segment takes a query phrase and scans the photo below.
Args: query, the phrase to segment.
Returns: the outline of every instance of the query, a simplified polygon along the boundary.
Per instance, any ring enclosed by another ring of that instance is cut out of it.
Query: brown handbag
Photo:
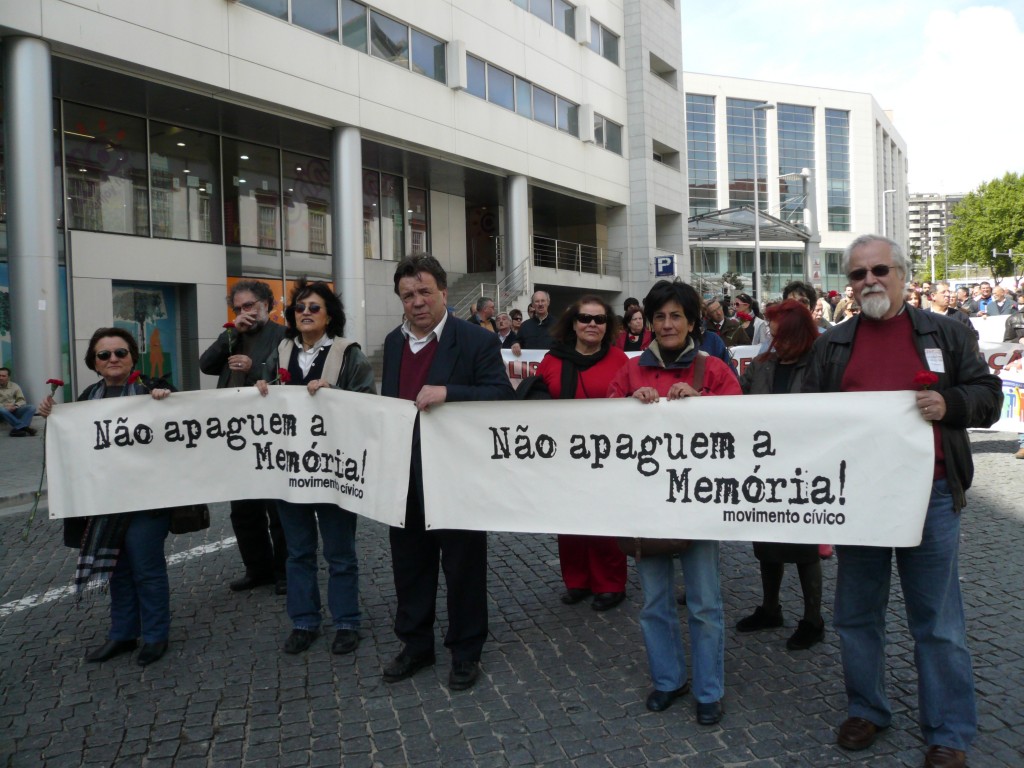
[[[638,561],[644,557],[674,555],[685,551],[689,546],[691,541],[687,539],[671,539],[636,537],[618,537],[617,542],[620,549],[625,555],[633,557]],[[691,385],[696,391],[700,392],[703,385],[706,353],[698,351],[693,362],[694,375]]]

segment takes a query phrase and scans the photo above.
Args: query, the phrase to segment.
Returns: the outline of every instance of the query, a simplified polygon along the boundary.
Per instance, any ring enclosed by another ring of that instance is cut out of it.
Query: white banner
[[[426,523],[433,528],[729,540],[912,546],[919,543],[933,476],[933,431],[916,410],[913,391],[779,396],[705,397],[644,405],[634,399],[447,404],[420,416]]]
[[[1015,432],[1019,434],[1024,434],[1024,371],[1018,370],[1003,370],[1001,374],[1003,398],[1003,405],[1000,420],[991,426],[991,430]]]
[[[265,399],[253,388],[175,393],[158,402],[145,395],[57,405],[48,420],[46,439],[50,518],[60,518],[251,498],[282,499],[298,503],[331,503],[389,525],[400,525],[405,517],[415,405],[407,401],[325,388],[311,397],[303,386],[273,386]]]

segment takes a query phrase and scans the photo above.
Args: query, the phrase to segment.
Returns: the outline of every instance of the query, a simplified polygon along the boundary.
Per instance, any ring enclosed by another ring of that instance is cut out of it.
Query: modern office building
[[[690,226],[691,271],[714,288],[725,271],[744,276],[745,291],[753,286],[754,250],[750,232],[755,196],[759,210],[773,218],[761,222],[761,270],[764,296],[778,296],[786,281],[805,275],[824,290],[842,290],[846,282],[839,265],[843,249],[857,235],[874,231],[906,244],[907,149],[894,124],[870,94],[685,72],[682,77],[686,101],[689,217],[699,217],[700,226]],[[810,237],[809,248],[799,237]]]
[[[427,250],[441,258],[452,278],[451,302],[459,299],[456,283],[485,284],[504,303],[523,300],[533,286],[548,289],[557,308],[585,289],[613,298],[647,289],[656,254],[686,254],[686,198],[680,12],[675,0],[221,0],[20,0],[0,4],[4,138],[0,148],[0,310],[0,356],[33,395],[61,366],[79,388],[94,378],[79,361],[94,328],[117,324],[135,331],[141,343],[144,371],[168,374],[180,388],[201,385],[196,360],[227,319],[223,295],[233,280],[249,276],[270,281],[280,297],[299,275],[333,280],[346,305],[348,330],[372,355],[401,316],[391,280],[396,259]]]
[[[964,199],[964,194],[953,195],[932,193],[911,194],[909,199],[908,222],[908,241],[909,253],[915,261],[921,260],[927,264],[945,248],[946,229],[953,219],[952,212],[953,207]]]

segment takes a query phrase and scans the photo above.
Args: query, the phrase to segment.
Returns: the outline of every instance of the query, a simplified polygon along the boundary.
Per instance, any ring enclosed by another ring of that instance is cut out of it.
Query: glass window
[[[408,187],[408,216],[411,233],[411,255],[429,252],[429,227],[428,204],[428,194],[426,190]]]
[[[812,107],[800,106],[780,103],[777,107],[777,122],[779,134],[779,175],[799,174],[803,168],[814,168],[814,111]],[[779,179],[780,189],[780,218],[790,223],[803,224],[804,201],[803,180],[799,178]]]
[[[578,106],[566,100],[559,97],[557,100],[557,107],[558,111],[557,120],[557,128],[574,136],[578,136],[579,132],[578,125]]]
[[[486,90],[487,86],[486,75],[486,63],[482,60],[471,55],[467,55],[467,91],[473,95],[486,99]]]
[[[753,110],[761,101],[728,98],[726,103],[727,119],[727,144],[729,187],[729,207],[753,205],[755,172],[754,165],[754,126],[756,126],[757,156],[757,178],[759,208],[766,211],[768,207],[767,193],[766,122],[765,110]]]
[[[292,7],[292,23],[336,40],[339,36],[338,11],[337,0],[293,0]]]
[[[409,64],[408,53],[409,39],[408,26],[371,10],[371,32],[370,36],[371,54],[386,60],[407,68]]]
[[[597,146],[603,147],[605,143],[604,128],[605,120],[600,114],[594,113],[594,139]]]
[[[514,111],[514,79],[512,75],[492,65],[487,65],[488,101]]]
[[[381,233],[382,257],[397,261],[403,258],[405,254],[405,246],[404,225],[405,217],[404,194],[404,182],[403,177],[382,173],[380,186],[381,192]]]
[[[551,0],[530,0],[530,12],[550,24],[553,22]]]
[[[589,46],[592,50],[600,54],[601,50],[601,25],[596,21],[592,19],[590,25],[591,30]]]
[[[827,191],[828,199],[828,230],[833,231],[851,231],[850,202],[849,112],[841,110],[825,109]]]
[[[554,0],[554,23],[555,27],[566,34],[571,37],[575,37],[575,10],[573,6],[565,0]]]
[[[342,0],[342,41],[345,46],[367,53],[367,12],[365,6],[352,0]]]
[[[152,190],[153,237],[221,243],[219,148],[216,136],[154,121],[150,123],[150,162]]]
[[[515,84],[516,90],[516,112],[528,118],[532,118],[533,114],[532,103],[532,84],[528,81],[516,78]]]
[[[605,122],[605,146],[608,150],[620,155],[622,154],[622,126],[607,120]]]
[[[533,92],[534,115],[536,120],[553,127],[556,127],[556,114],[555,95],[535,85],[533,85]]]
[[[717,165],[715,151],[715,102],[713,96],[686,94],[686,129],[688,148],[689,215],[694,216],[712,211],[717,209]]]
[[[513,0],[514,4],[524,9],[528,10],[529,6],[529,0]]]
[[[377,171],[369,170],[363,170],[364,242],[364,257],[368,259],[381,259],[380,236],[380,175]]]
[[[288,20],[288,0],[240,0],[241,4],[257,9],[281,19]]]
[[[289,251],[325,254],[331,253],[331,229],[330,211],[331,201],[330,167],[328,160],[287,152],[282,152],[282,175],[284,186],[284,247]]]
[[[237,245],[269,249],[281,248],[278,222],[280,214],[279,153],[276,149],[225,138],[222,143],[223,149],[225,242],[229,245]]]
[[[146,137],[146,126],[144,119],[65,102],[64,128],[69,226],[74,229],[149,236],[149,221]]]
[[[602,47],[601,53],[603,57],[616,64],[620,61],[618,52],[619,42],[618,37],[608,29],[601,27]]]
[[[415,29],[412,32],[412,53],[413,71],[427,76],[441,83],[446,83],[445,60],[445,43]]]

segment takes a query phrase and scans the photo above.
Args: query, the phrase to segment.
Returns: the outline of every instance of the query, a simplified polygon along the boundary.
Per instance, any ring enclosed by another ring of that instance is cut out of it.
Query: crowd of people
[[[394,290],[402,305],[404,321],[386,337],[380,395],[411,400],[421,412],[454,401],[511,399],[514,395],[500,350],[546,349],[532,385],[520,388],[552,399],[633,398],[643,403],[709,396],[778,395],[833,391],[914,390],[918,412],[933,427],[935,459],[932,488],[921,545],[902,548],[839,545],[834,621],[839,636],[849,716],[838,729],[837,742],[849,751],[867,749],[892,721],[885,689],[885,615],[894,556],[903,588],[918,674],[920,723],[928,747],[925,766],[962,766],[978,725],[958,570],[960,512],[973,475],[966,428],[988,426],[999,417],[1001,386],[980,358],[975,333],[959,319],[947,284],[929,285],[927,306],[911,302],[906,282],[912,265],[895,242],[868,234],[856,239],[842,256],[849,282],[844,296],[820,296],[810,284],[794,280],[763,313],[755,298],[745,293],[705,300],[685,281],[657,281],[642,301],[626,300],[623,319],[598,295],[582,295],[555,318],[547,292],[534,292],[526,320],[517,310],[496,315],[493,299],[479,299],[468,322],[449,312],[446,272],[431,255],[402,259],[394,273]],[[723,718],[725,623],[721,592],[718,541],[683,541],[642,553],[611,537],[560,535],[558,550],[567,607],[589,599],[592,610],[609,611],[625,600],[629,554],[634,557],[643,595],[640,622],[652,683],[646,706],[659,713],[692,690],[697,723],[710,726]],[[335,654],[350,654],[359,644],[360,615],[355,514],[333,504],[303,505],[277,500],[238,500],[230,506],[245,575],[229,585],[235,592],[270,585],[284,596],[292,628],[281,649],[287,654],[305,653],[321,635],[323,619],[317,573],[317,548],[328,565],[327,598]],[[486,532],[425,528],[418,423],[414,435],[404,526],[389,529],[397,605],[394,629],[403,649],[381,669],[384,681],[394,684],[435,663],[434,631],[440,570],[446,577],[450,690],[474,686],[488,629]],[[373,373],[359,345],[345,338],[345,310],[328,284],[300,280],[290,295],[283,328],[268,321],[275,298],[260,281],[236,281],[227,299],[237,319],[201,357],[202,371],[218,376],[218,387],[255,387],[265,396],[272,382],[304,387],[311,397],[326,387],[376,396]],[[166,653],[170,623],[169,590],[164,544],[169,527],[166,509],[66,520],[64,542],[80,550],[76,584],[109,581],[112,619],[106,644],[86,654],[86,662],[103,662],[142,646],[137,663],[151,664]],[[795,564],[803,596],[802,614],[786,647],[803,652],[823,640],[821,549],[815,545],[753,543],[762,585],[762,603],[735,624],[740,633],[782,627],[780,591],[786,563]],[[137,376],[138,347],[130,333],[101,327],[90,340],[85,361],[102,379],[81,392],[80,400],[147,394],[159,400],[172,395],[169,383]],[[754,344],[762,349],[741,377],[730,363],[728,347]],[[976,311],[994,313],[1010,300],[993,292]],[[935,373],[935,385],[923,390],[913,384],[922,366]],[[678,604],[685,603],[690,648],[684,649]],[[676,562],[684,574],[685,598],[675,592]],[[38,409],[45,418],[56,405],[49,396]]]

